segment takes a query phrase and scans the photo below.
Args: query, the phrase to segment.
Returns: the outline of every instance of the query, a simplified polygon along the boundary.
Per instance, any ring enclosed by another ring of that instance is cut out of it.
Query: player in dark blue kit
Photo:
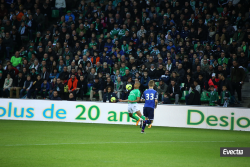
[[[141,133],[144,133],[144,128],[145,130],[146,124],[148,124],[150,129],[152,125],[151,125],[154,118],[154,110],[157,106],[158,102],[158,92],[153,89],[154,85],[154,81],[152,80],[150,80],[148,84],[149,88],[150,89],[145,90],[142,96],[141,101],[145,101],[144,110],[143,108],[143,113],[146,118],[147,119],[143,121],[143,124]]]

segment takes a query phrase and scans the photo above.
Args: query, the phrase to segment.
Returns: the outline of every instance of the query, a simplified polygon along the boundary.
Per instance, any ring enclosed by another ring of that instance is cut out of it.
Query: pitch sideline
[[[0,147],[5,147],[22,146],[43,146],[60,145],[83,145],[100,144],[135,144],[152,143],[169,143],[174,142],[179,143],[177,142],[184,143],[217,143],[236,142],[234,141],[149,141],[147,142],[94,142],[90,143],[92,142],[82,143],[56,143],[40,144],[22,144],[6,145],[0,145]]]

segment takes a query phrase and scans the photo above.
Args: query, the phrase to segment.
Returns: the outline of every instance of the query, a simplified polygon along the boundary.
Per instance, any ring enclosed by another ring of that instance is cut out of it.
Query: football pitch
[[[180,128],[160,127],[145,128],[145,134],[140,134],[140,128],[135,126],[121,125],[92,124],[78,123],[46,122],[18,121],[0,120],[0,166],[16,167],[21,166],[29,167],[52,166],[66,166],[75,167],[79,166],[128,167],[138,166],[149,167],[167,166],[180,167],[188,166],[207,167],[235,166],[242,167],[249,166],[250,161],[250,157],[220,157],[220,147],[250,147],[250,133],[241,131],[230,131]]]

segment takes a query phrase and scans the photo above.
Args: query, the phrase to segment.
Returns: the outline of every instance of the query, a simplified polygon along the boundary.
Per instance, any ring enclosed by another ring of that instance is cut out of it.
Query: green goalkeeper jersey
[[[137,97],[140,97],[140,93],[139,89],[135,89],[131,91],[128,97],[128,100],[133,101],[137,100]],[[138,102],[134,102],[132,103],[136,103]],[[132,102],[127,102],[130,103]]]

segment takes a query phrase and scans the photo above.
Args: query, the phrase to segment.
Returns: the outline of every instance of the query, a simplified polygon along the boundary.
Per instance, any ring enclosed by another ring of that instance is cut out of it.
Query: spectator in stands
[[[4,82],[3,89],[3,96],[8,97],[10,96],[10,91],[13,81],[13,80],[10,75],[11,74],[7,74],[7,77]]]
[[[53,91],[53,97],[52,95],[51,100],[63,100],[58,96],[58,92],[56,91],[57,90]]]
[[[40,13],[40,9],[38,9],[40,8],[36,9],[36,12],[33,18],[34,18],[34,21],[35,19],[38,24],[37,25],[37,30],[40,31],[42,30],[42,25],[43,27],[45,19],[44,15]]]
[[[164,98],[163,95],[164,97],[166,90],[167,92],[167,86],[168,88],[167,84],[165,84],[163,80],[160,80],[159,83],[159,87],[158,85],[157,90],[159,101],[165,101],[163,100]]]
[[[206,83],[208,82],[205,82],[204,78],[202,74],[199,74],[199,76],[197,80],[198,81],[198,85],[200,85],[201,89],[202,92],[205,88],[206,91],[208,88]]]
[[[171,104],[170,97],[169,99],[170,94],[166,92],[166,94],[165,92],[162,100],[163,105],[164,104]]]
[[[52,80],[50,84],[50,89],[48,95],[49,93],[49,100],[53,95],[53,89],[55,88],[56,82],[56,78],[52,79]]]
[[[149,76],[148,78],[148,72],[146,71],[143,72],[143,77],[141,79],[141,90],[145,91],[143,90],[148,89],[148,82],[151,80]]]
[[[91,68],[91,71],[88,75],[87,82],[88,80],[88,86],[90,87],[92,84],[93,86],[94,80],[97,74],[96,73],[96,69],[95,68]]]
[[[31,80],[31,76],[29,75],[28,74],[27,79],[24,83],[23,87],[20,91],[20,98],[23,98],[24,94],[23,96],[24,93],[29,91],[31,88],[33,84],[33,81]]]
[[[48,82],[50,75],[48,71],[47,73],[47,68],[45,66],[42,68],[41,77],[42,80],[47,80]]]
[[[146,68],[149,69],[150,69],[152,64],[155,65],[154,60],[152,56],[150,56],[149,59],[149,61],[145,63]]]
[[[66,15],[65,16],[65,21],[68,22],[70,17],[72,17],[73,22],[75,19],[74,13],[73,15],[72,12],[69,10],[68,10]]]
[[[171,84],[169,85],[167,89],[167,93],[171,94],[170,95],[170,98],[174,98],[175,100],[175,104],[178,104],[179,103],[179,99],[180,89],[178,85],[176,84],[175,80],[171,80]]]
[[[195,80],[194,79],[193,84],[190,85],[189,92],[187,93],[190,93],[186,95],[185,98],[186,105],[190,105],[192,104],[189,104],[190,98],[190,96],[191,92],[195,89],[200,95],[201,91],[201,88],[199,84],[198,86],[198,82],[199,81]],[[194,89],[191,88],[191,85],[194,85]],[[194,103],[195,103],[192,98],[191,102]],[[197,93],[195,91],[193,95]],[[196,104],[198,105],[197,102]]]
[[[200,105],[201,104],[200,99],[200,94],[197,90],[195,85],[193,83],[190,88],[191,90],[190,95],[189,93],[189,98],[187,104],[188,105]]]
[[[73,93],[69,93],[69,96],[68,101],[76,101],[76,99]]]
[[[130,74],[130,70],[128,69],[125,70],[125,74],[122,78],[124,79],[121,81],[125,82],[129,79],[127,78],[132,78],[132,75]]]
[[[68,66],[67,71],[70,73],[72,69],[73,69],[77,70],[78,66],[76,65],[74,61],[72,61],[70,66]]]
[[[209,88],[212,84],[217,91],[218,91],[219,79],[216,78],[216,74],[214,73],[212,73],[212,78],[209,79],[208,84]]]
[[[59,78],[62,78],[64,80],[68,80],[69,78],[69,72],[67,70],[67,66],[64,66],[63,69],[64,70],[60,73]]]
[[[224,107],[228,107],[231,96],[231,94],[229,90],[228,92],[226,85],[224,85],[223,87],[222,85],[222,90],[223,90],[220,97],[221,97],[221,105]]]
[[[104,88],[103,92],[106,93],[107,92],[106,87],[111,87],[113,91],[114,87],[114,83],[112,82],[110,77],[107,77],[107,81],[103,83],[103,88]]]
[[[10,36],[10,33],[8,32],[6,32],[5,37],[3,41],[6,51],[6,59],[9,60],[10,58],[10,52],[13,46],[13,40]]]
[[[219,97],[218,96],[218,92],[215,91],[217,90],[215,90],[213,85],[211,85],[210,88],[211,92],[209,96],[209,94],[206,95],[210,97],[209,104],[210,106],[214,106],[218,103]]]
[[[98,92],[99,96],[99,101],[102,101],[102,86],[100,82],[98,77],[95,77],[91,92],[90,93],[90,100],[93,101],[93,95],[97,94]]]
[[[242,84],[244,84],[245,76],[246,76],[243,67],[239,66],[237,61],[233,61],[233,66],[231,72],[231,76],[232,88],[232,92],[233,94],[232,94],[234,97],[234,92],[236,91],[238,96],[238,102],[239,104],[242,100],[241,94]]]
[[[225,53],[223,51],[221,54],[221,58],[218,59],[218,64],[221,65],[224,63],[228,64],[228,60],[225,56]]]
[[[46,98],[49,92],[50,88],[50,86],[47,80],[43,80],[43,83],[41,85],[41,95],[43,99],[48,99]]]
[[[35,68],[32,68],[30,73],[29,74],[31,78],[31,79],[33,82],[37,79],[37,75],[38,75]]]
[[[207,59],[204,59],[203,64],[201,66],[201,71],[207,72],[208,74],[209,70],[209,66],[208,61]]]
[[[31,95],[33,94],[33,99],[36,99],[37,98],[37,94],[41,92],[42,87],[41,86],[43,82],[43,80],[42,80],[40,75],[37,75],[37,77],[35,81],[34,81],[32,86],[31,89],[28,90],[27,94],[27,98],[31,99]]]
[[[10,62],[12,63],[13,67],[18,68],[16,69],[20,69],[22,62],[22,57],[19,57],[20,54],[17,50],[15,53],[15,56],[12,56]]]
[[[18,72],[20,73],[14,78],[13,85],[10,89],[10,98],[13,98],[13,91],[16,91],[16,98],[17,98],[21,97],[19,95],[20,91],[22,88],[24,84],[25,79],[22,72]]]
[[[164,84],[165,82],[168,86],[170,82],[170,75],[169,70],[166,70],[164,75],[162,75],[160,79],[164,81]]]
[[[77,93],[81,94],[80,95],[80,97],[83,101],[83,97],[85,93],[86,95],[88,88],[87,83],[87,79],[85,79],[84,75],[81,75],[80,78],[80,80],[78,80],[76,91],[77,89]]]
[[[119,76],[118,75],[117,79],[114,84],[114,91],[118,99],[121,99],[121,97],[123,93],[124,89],[122,88],[124,88],[124,84],[121,80],[121,77]]]
[[[181,81],[179,75],[176,71],[173,71],[171,75],[171,80],[175,80],[175,83],[179,85],[180,85]]]
[[[221,74],[218,74],[219,83],[218,84],[218,90],[217,88],[218,94],[221,94],[222,90],[222,88],[225,84],[225,87],[226,85],[228,92],[229,90],[232,95],[232,84],[230,80],[225,77],[223,73],[219,73]]]
[[[245,36],[245,32],[242,31],[242,28],[240,24],[237,28],[237,32],[234,33],[233,37],[234,41],[235,39],[237,43],[240,43],[244,40]]]
[[[238,62],[240,67],[241,66],[244,68],[245,72],[248,67],[248,62],[249,64],[248,58],[243,51],[240,53],[240,57],[238,57]]]
[[[7,70],[5,66],[5,71],[4,76],[6,79],[8,73],[9,75],[10,73],[11,78],[14,78],[16,73],[14,68],[12,66],[10,62],[7,62]]]
[[[109,71],[111,71],[109,67],[108,69],[108,64],[105,62],[104,61],[102,71],[104,75],[112,73]]]
[[[118,100],[115,93],[113,92],[113,88],[110,86],[106,87],[105,89],[108,91],[104,94],[103,98],[103,102],[107,102],[108,101],[110,103],[116,103]],[[115,101],[111,101],[112,96],[113,98],[114,96],[116,100]]]
[[[69,93],[73,93],[74,94],[74,98],[75,97],[77,85],[78,81],[76,77],[75,78],[75,74],[72,74],[70,79],[68,81],[68,91]]]
[[[59,73],[57,72],[57,68],[54,68],[53,71],[53,73],[50,73],[49,79],[52,80],[55,78],[56,80],[59,76]]]
[[[56,79],[56,83],[54,87],[53,91],[57,91],[58,96],[62,99],[63,99],[64,87],[63,83],[64,81],[62,79],[58,78]]]
[[[120,75],[123,76],[127,73],[125,73],[127,69],[128,71],[129,69],[129,68],[125,66],[125,62],[122,62],[121,65],[120,71]]]
[[[184,82],[184,88],[183,86],[182,91],[186,90],[184,91],[190,90],[190,87],[192,83],[193,85],[193,80],[190,75],[191,74],[187,74],[186,78]]]
[[[156,67],[155,69],[155,64],[151,64],[151,66],[148,72],[148,77],[153,80],[156,80],[157,72]]]
[[[184,81],[185,71],[182,67],[183,67],[182,64],[178,64],[178,69],[177,67],[176,71],[179,75],[179,79],[180,81],[178,82],[182,83]]]
[[[193,59],[195,60],[192,66],[192,71],[195,72],[197,71],[197,67],[200,66],[200,63],[198,58]]]
[[[66,1],[64,0],[56,0],[55,3],[55,8],[59,9],[59,15],[62,16],[63,12],[66,7]]]
[[[22,41],[28,38],[28,31],[26,25],[25,27],[25,22],[22,22],[20,26],[18,31],[21,37],[21,39]],[[25,16],[24,17],[25,19]]]

